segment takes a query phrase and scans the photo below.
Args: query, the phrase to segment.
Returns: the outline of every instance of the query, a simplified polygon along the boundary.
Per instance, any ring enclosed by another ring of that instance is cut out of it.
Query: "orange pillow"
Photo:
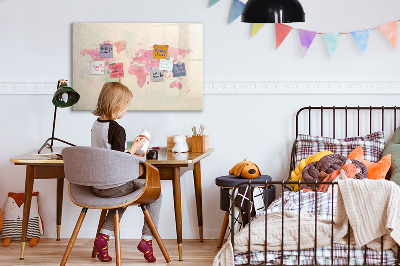
[[[368,172],[368,179],[372,179],[376,180],[385,178],[387,173],[388,172],[391,165],[391,154],[388,154],[382,158],[379,162],[375,163],[367,161],[363,159],[363,151],[361,146],[356,147],[353,151],[346,157],[350,159],[355,159],[365,164],[367,168]]]

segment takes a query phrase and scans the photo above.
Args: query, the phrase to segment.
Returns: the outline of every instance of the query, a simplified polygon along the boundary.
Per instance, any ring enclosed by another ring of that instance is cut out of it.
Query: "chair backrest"
[[[80,185],[100,187],[105,186],[116,186],[121,185],[139,177],[139,163],[144,161],[144,159],[123,152],[94,147],[75,146],[62,149],[62,153],[64,164],[65,179],[72,183]]]

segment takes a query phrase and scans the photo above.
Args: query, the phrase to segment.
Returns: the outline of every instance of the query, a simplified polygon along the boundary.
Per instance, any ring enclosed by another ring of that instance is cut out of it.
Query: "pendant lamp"
[[[58,107],[62,108],[71,106],[78,102],[80,95],[73,89],[67,85],[67,80],[60,79],[57,85],[57,89],[52,98],[52,102],[55,107],[54,113],[53,122],[52,136],[46,140],[38,152],[39,154],[45,147],[49,148],[53,153],[53,141],[56,140],[74,147],[75,145],[66,141],[54,137],[56,117]]]
[[[303,8],[301,4],[298,0],[249,0],[245,5],[243,10],[242,15],[241,21],[249,23],[282,23],[301,22],[305,22],[305,16]]]

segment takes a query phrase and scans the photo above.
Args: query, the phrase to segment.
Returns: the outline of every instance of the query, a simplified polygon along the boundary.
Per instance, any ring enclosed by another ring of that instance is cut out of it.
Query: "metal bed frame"
[[[304,111],[308,111],[308,134],[311,135],[312,128],[311,123],[311,114],[313,110],[319,111],[320,119],[320,136],[324,136],[324,110],[330,110],[332,120],[333,138],[336,138],[336,112],[344,112],[344,121],[340,122],[344,123],[345,137],[348,137],[349,113],[356,112],[357,118],[357,136],[360,136],[360,112],[369,112],[369,130],[372,134],[373,116],[376,112],[381,112],[381,130],[384,131],[385,127],[385,114],[387,110],[393,112],[393,130],[396,129],[397,112],[400,108],[396,107],[371,107],[373,106],[365,107],[338,107],[334,106],[330,107],[302,107],[296,114],[296,139],[299,134],[299,126],[300,114]],[[300,188],[300,184],[315,185],[314,191],[317,192],[318,186],[326,184],[332,185],[332,189],[338,184],[336,181],[328,182],[321,182],[317,181],[313,182],[295,181],[253,181],[251,180],[243,182],[235,186],[231,195],[235,195],[236,190],[240,187],[247,186],[263,188],[265,192],[266,198],[268,198],[268,187],[272,185],[281,186],[282,194],[287,190],[291,190],[288,185],[297,184]],[[267,207],[267,201],[265,201],[265,238],[264,261],[258,265],[272,265],[267,263],[267,234],[268,230]],[[231,224],[230,241],[234,249],[234,219],[235,215],[234,200],[232,196],[231,205]],[[333,230],[334,218],[333,214],[334,208],[334,193],[332,193],[332,217],[331,226],[332,230],[331,245],[331,256],[332,266],[334,261],[333,238]],[[283,254],[284,248],[284,218],[282,215],[282,224],[280,258],[280,265],[284,265],[283,262],[284,258]],[[317,215],[315,215],[315,231],[313,264],[307,265],[318,265],[316,252],[317,246]],[[247,265],[251,265],[251,251],[250,247],[251,239],[251,220],[250,218],[248,223],[249,231],[249,241],[247,247]],[[291,171],[296,168],[295,161],[296,156],[295,151],[296,140],[293,145],[291,156],[289,177]],[[350,265],[350,226],[349,224],[347,238],[347,265]],[[297,265],[305,265],[300,263],[300,256],[301,252],[300,245],[301,239],[299,230],[298,236]],[[380,265],[384,265],[383,256],[383,235],[381,238],[381,248]],[[400,246],[397,245],[398,251],[395,265],[400,265]],[[364,261],[363,265],[367,265],[367,261],[366,246],[363,246],[364,252]],[[317,193],[315,193],[315,213],[317,213],[317,201],[318,203]],[[299,216],[298,225],[300,228],[300,203],[298,212]],[[282,212],[284,212],[284,197],[282,197]],[[299,202],[301,202],[301,193],[299,189]],[[250,199],[253,192],[250,188]]]

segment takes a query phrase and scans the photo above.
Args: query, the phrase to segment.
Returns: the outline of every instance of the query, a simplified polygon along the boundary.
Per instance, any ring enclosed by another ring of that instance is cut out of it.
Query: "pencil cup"
[[[209,137],[208,135],[205,135],[201,136],[192,136],[192,152],[204,152],[208,150],[209,148]]]

